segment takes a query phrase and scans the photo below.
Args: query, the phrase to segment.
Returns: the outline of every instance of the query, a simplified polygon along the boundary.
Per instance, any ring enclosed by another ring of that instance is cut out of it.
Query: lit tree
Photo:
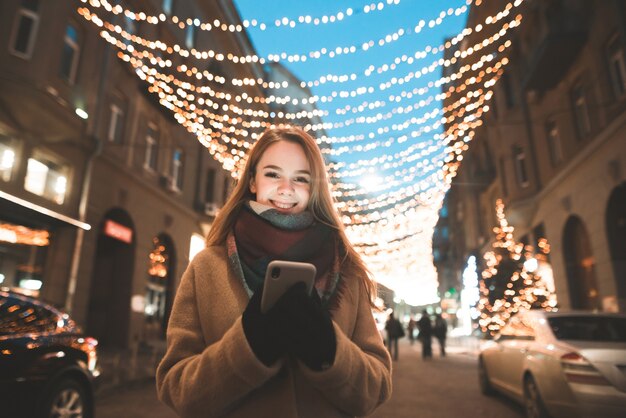
[[[533,256],[533,246],[515,242],[513,235],[514,228],[508,224],[504,214],[504,204],[500,198],[496,202],[496,212],[498,220],[498,226],[494,227],[495,239],[492,250],[484,254],[484,268],[479,286],[481,297],[477,307],[481,313],[479,323],[481,330],[493,336],[511,317],[521,310],[535,309],[556,310],[556,296],[537,269],[537,262],[545,260],[550,248],[545,238],[541,238],[540,253]]]

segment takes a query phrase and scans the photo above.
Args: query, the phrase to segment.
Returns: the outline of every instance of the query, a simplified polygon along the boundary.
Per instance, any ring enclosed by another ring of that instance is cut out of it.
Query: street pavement
[[[370,418],[455,418],[461,416],[487,418],[523,418],[523,409],[504,397],[484,397],[480,393],[477,381],[476,361],[477,344],[461,339],[451,339],[447,357],[443,358],[438,355],[438,345],[433,343],[434,359],[422,361],[419,342],[411,346],[406,338],[400,341],[399,360],[393,362],[393,394],[390,400],[379,408]],[[97,395],[96,404],[96,418],[176,418],[176,414],[160,403],[156,397],[154,379],[143,379]]]
[[[417,341],[411,346],[406,338],[401,340],[399,350],[399,360],[393,362],[393,393],[391,399],[376,410],[369,418],[455,418],[461,416],[487,418],[522,418],[525,414],[520,406],[503,397],[486,397],[481,394],[478,384],[477,365],[478,344],[475,340],[451,339],[446,358],[440,356],[438,343],[433,342],[433,358],[425,361],[421,357],[421,345]]]

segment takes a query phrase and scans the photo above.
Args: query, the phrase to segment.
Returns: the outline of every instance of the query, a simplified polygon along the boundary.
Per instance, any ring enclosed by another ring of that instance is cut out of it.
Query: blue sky
[[[397,65],[396,69],[366,77],[362,74],[371,65],[377,68],[403,55],[412,56],[418,51],[423,51],[429,46],[435,47],[444,43],[446,38],[455,35],[465,27],[467,14],[446,16],[441,23],[432,28],[427,25],[417,34],[406,35],[381,47],[377,45],[366,51],[359,50],[362,44],[371,40],[376,41],[402,28],[411,33],[421,20],[428,22],[451,8],[455,9],[464,5],[466,0],[403,0],[398,4],[389,4],[384,0],[385,6],[382,11],[363,13],[363,6],[374,3],[352,0],[331,1],[257,0],[234,0],[243,19],[273,23],[277,18],[288,17],[295,20],[300,16],[323,17],[352,7],[355,13],[339,22],[316,25],[298,25],[294,28],[269,26],[265,31],[249,27],[248,32],[259,56],[266,57],[270,54],[283,52],[300,54],[325,48],[332,50],[338,47],[357,46],[357,53],[291,63],[282,61],[301,80],[314,80],[325,74],[357,74],[358,80],[342,83],[328,83],[311,89],[315,95],[329,95],[334,90],[349,90],[365,86],[373,86],[376,92],[347,99],[336,99],[331,103],[318,103],[318,108],[330,111],[324,122],[339,122],[355,116],[372,116],[380,112],[386,112],[395,107],[416,104],[419,100],[440,92],[440,88],[434,88],[424,95],[393,104],[389,102],[389,96],[421,87],[441,77],[441,66],[432,72],[402,85],[397,85],[380,92],[377,86],[395,76],[400,77],[430,64],[442,55],[428,54],[427,58],[417,59],[410,65],[404,62]],[[412,116],[418,117],[439,107],[441,103],[432,103],[409,114],[394,115],[391,119],[369,124],[353,124],[346,127],[330,130],[328,135],[341,136],[375,133],[374,140],[383,140],[416,129],[415,123],[403,130],[391,130],[386,133],[378,130],[405,121]],[[380,147],[369,152],[347,153],[335,158],[340,161],[353,161],[363,158],[371,158],[382,153],[392,153],[405,149],[415,142],[432,139],[432,133],[389,148]],[[386,102],[386,106],[357,114],[337,115],[335,109],[349,104],[355,106],[366,101],[371,103],[377,100]],[[425,125],[431,124],[438,118],[428,119]]]

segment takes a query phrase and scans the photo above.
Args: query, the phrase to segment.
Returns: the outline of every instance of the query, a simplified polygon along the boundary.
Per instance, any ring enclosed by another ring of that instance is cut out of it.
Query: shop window
[[[587,100],[583,84],[577,84],[571,91],[571,97],[574,114],[575,123],[578,135],[581,138],[587,137],[591,131],[591,125]]]
[[[178,191],[182,190],[183,184],[183,178],[184,156],[184,152],[180,149],[175,149],[173,153],[172,162],[172,169],[171,178],[172,184]]]
[[[32,229],[26,226],[13,224],[0,219],[0,286],[17,287],[29,292],[36,294],[43,285],[43,269],[47,254],[47,249],[50,244],[50,236],[49,231],[41,229]]]
[[[528,172],[527,174],[526,157],[525,152],[523,148],[516,145],[513,149],[513,157],[518,183],[522,188],[528,187],[529,183]]]
[[[545,126],[546,138],[549,150],[550,159],[553,166],[558,165],[563,159],[563,155],[561,143],[561,139],[559,133],[558,127],[555,120],[549,120]]]
[[[13,168],[15,164],[15,150],[12,145],[9,141],[5,141],[1,136],[0,139],[0,180],[7,182],[11,180]]]
[[[80,47],[78,31],[75,25],[71,23],[67,25],[64,40],[62,52],[60,74],[63,79],[72,85],[75,81],[80,52]]]
[[[146,144],[144,160],[144,169],[155,172],[157,170],[158,148],[158,132],[156,126],[152,124],[149,124],[145,138]]]
[[[51,162],[39,157],[33,157],[28,159],[27,164],[27,170],[24,185],[25,190],[50,200],[60,205],[64,203],[67,191],[69,167]]]
[[[160,322],[165,318],[166,296],[167,282],[169,270],[169,257],[168,250],[160,238],[156,237],[153,240],[153,248],[149,255],[148,283],[146,287],[145,314],[147,322]]]
[[[202,235],[193,233],[190,239],[189,256],[190,263],[196,255],[206,247],[205,239]]]
[[[607,50],[608,66],[610,74],[612,86],[615,97],[620,98],[626,93],[626,62],[624,56],[624,50],[621,45],[618,37],[614,37],[608,45]]]
[[[37,33],[39,20],[39,0],[22,0],[20,8],[17,13],[10,42],[10,51],[14,54],[23,58],[28,59],[31,57]]]

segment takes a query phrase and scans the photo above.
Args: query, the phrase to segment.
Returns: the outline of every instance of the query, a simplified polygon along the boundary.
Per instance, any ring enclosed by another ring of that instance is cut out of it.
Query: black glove
[[[322,308],[320,299],[315,289],[310,297],[306,291],[306,285],[302,283],[297,283],[287,290],[279,299],[273,309],[284,333],[288,350],[302,361],[310,368],[317,371],[323,370],[331,366],[335,359],[336,347],[336,338],[332,321],[328,312]]]
[[[252,296],[242,316],[242,323],[245,336],[256,357],[268,367],[272,366],[276,361],[286,353],[286,347],[285,340],[279,328],[276,315],[272,309],[263,315],[260,310],[263,287],[261,286]]]

